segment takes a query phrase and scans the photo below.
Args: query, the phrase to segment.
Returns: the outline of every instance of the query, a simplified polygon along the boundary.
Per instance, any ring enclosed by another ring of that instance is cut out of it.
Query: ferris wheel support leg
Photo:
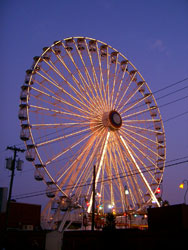
[[[68,209],[64,214],[64,215],[58,228],[58,231],[61,232],[66,229],[64,227],[66,221],[67,221],[68,218],[70,214],[70,210]],[[72,221],[70,219],[69,225]],[[68,228],[68,225],[67,226]]]
[[[101,168],[103,163],[104,157],[106,150],[110,134],[110,132],[108,131],[106,139],[103,150],[101,158],[98,169],[96,174],[96,178],[95,183],[99,182],[98,181],[101,170]],[[88,213],[92,212],[91,211],[93,199],[93,194],[92,192],[91,196],[89,204],[90,204],[88,208]]]
[[[148,190],[152,199],[157,205],[159,208],[160,206],[159,201],[157,199],[150,186],[144,175],[140,169],[140,168],[137,163],[129,148],[127,144],[121,135],[120,134],[120,138],[124,145],[134,164],[136,167],[140,175]]]

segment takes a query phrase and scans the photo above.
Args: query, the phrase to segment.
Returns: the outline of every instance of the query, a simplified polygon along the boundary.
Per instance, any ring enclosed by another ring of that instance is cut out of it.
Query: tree
[[[115,222],[116,219],[114,215],[112,214],[114,213],[108,213],[106,217],[106,222],[104,228],[104,230],[114,230],[116,227],[115,228],[116,224],[116,220]]]

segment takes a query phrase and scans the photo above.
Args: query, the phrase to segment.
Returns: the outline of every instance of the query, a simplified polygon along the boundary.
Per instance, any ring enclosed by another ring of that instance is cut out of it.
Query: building
[[[12,229],[17,230],[33,230],[38,229],[41,227],[40,226],[41,206],[39,205],[14,202],[11,201],[10,204],[9,212],[8,217],[8,221],[7,228],[8,230]],[[5,223],[6,212],[4,212],[0,214],[0,230],[3,230]]]

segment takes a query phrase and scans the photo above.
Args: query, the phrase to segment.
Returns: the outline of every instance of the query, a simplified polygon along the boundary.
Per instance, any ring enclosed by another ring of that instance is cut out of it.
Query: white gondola
[[[111,63],[116,63],[117,59],[117,56],[118,52],[112,52],[111,55]]]
[[[165,153],[165,151],[164,146],[158,146],[158,154],[162,157],[164,157]]]
[[[137,77],[135,76],[137,71],[138,70],[131,70],[130,73],[130,75],[132,79],[132,81],[136,82],[137,81]]]
[[[47,61],[49,61],[52,53],[52,50],[47,47],[44,47],[43,50],[45,53],[42,58]]]
[[[107,45],[101,45],[100,49],[100,53],[101,57],[106,57],[107,55]]]
[[[157,165],[159,169],[159,170],[163,170],[164,164],[164,160],[162,159],[158,159],[157,161]]]
[[[27,96],[29,88],[29,86],[28,85],[25,85],[21,86],[20,100],[23,102],[26,102],[27,100]]]
[[[89,51],[91,52],[95,52],[96,50],[96,41],[94,40],[90,40],[89,43]]]
[[[65,40],[65,47],[67,51],[72,51],[73,49],[73,39],[70,38],[70,39]]]
[[[121,60],[121,69],[122,71],[127,70],[128,61],[127,60],[123,60],[122,62]]]
[[[44,166],[45,165],[39,164],[35,164],[35,169],[36,167],[34,174],[34,176],[35,180],[40,181],[44,180],[45,173]]]
[[[26,158],[27,161],[31,161],[30,162],[35,160],[36,156],[35,145],[31,144],[29,145],[27,145],[27,149],[25,158]]]
[[[25,83],[25,84],[29,84],[30,79],[32,74],[32,70],[31,69],[27,69],[29,70],[26,70]],[[33,82],[30,82],[31,85]]]
[[[30,132],[29,130],[30,126],[27,124],[22,124],[21,126],[20,139],[24,141],[25,141],[29,140],[30,136]]]
[[[157,130],[161,130],[161,122],[159,121],[155,121],[154,124],[155,129]]]
[[[146,104],[150,105],[152,102],[152,97],[150,93],[148,93],[144,95],[145,100],[145,104]]]
[[[33,57],[33,64],[31,68],[33,70],[35,70],[31,73],[34,74],[38,71],[39,71],[41,66],[42,58],[38,56],[34,56],[36,57]],[[37,66],[36,64],[37,62]]]
[[[164,133],[160,134],[157,134],[157,139],[158,143],[163,144],[164,142],[165,136],[164,138]]]
[[[142,81],[139,81],[137,84],[137,85],[139,89],[138,91],[141,93],[144,93],[145,91],[145,87],[144,83],[146,82]]]
[[[61,52],[62,46],[62,42],[60,41],[55,41],[54,43],[54,47],[53,47],[55,54],[60,54]]]
[[[150,108],[151,112],[150,113],[152,118],[156,117],[157,115],[157,107],[155,106],[151,106]]]
[[[85,39],[83,38],[78,38],[77,40],[77,44],[78,50],[83,51],[85,48],[85,41],[84,43]]]
[[[27,109],[28,105],[26,104],[20,104],[19,107],[20,107],[18,115],[18,118],[22,121],[28,120],[27,119]]]
[[[56,189],[57,189],[55,184],[53,184],[55,183],[50,181],[48,182],[47,183],[46,196],[49,198],[54,198],[56,193]]]

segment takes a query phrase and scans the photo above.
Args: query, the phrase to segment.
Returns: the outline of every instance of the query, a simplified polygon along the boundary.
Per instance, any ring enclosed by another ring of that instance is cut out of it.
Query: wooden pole
[[[92,226],[91,230],[94,231],[95,216],[95,185],[96,173],[95,169],[96,171],[96,167],[94,164],[93,171],[93,197],[92,202],[93,200],[92,205]]]

